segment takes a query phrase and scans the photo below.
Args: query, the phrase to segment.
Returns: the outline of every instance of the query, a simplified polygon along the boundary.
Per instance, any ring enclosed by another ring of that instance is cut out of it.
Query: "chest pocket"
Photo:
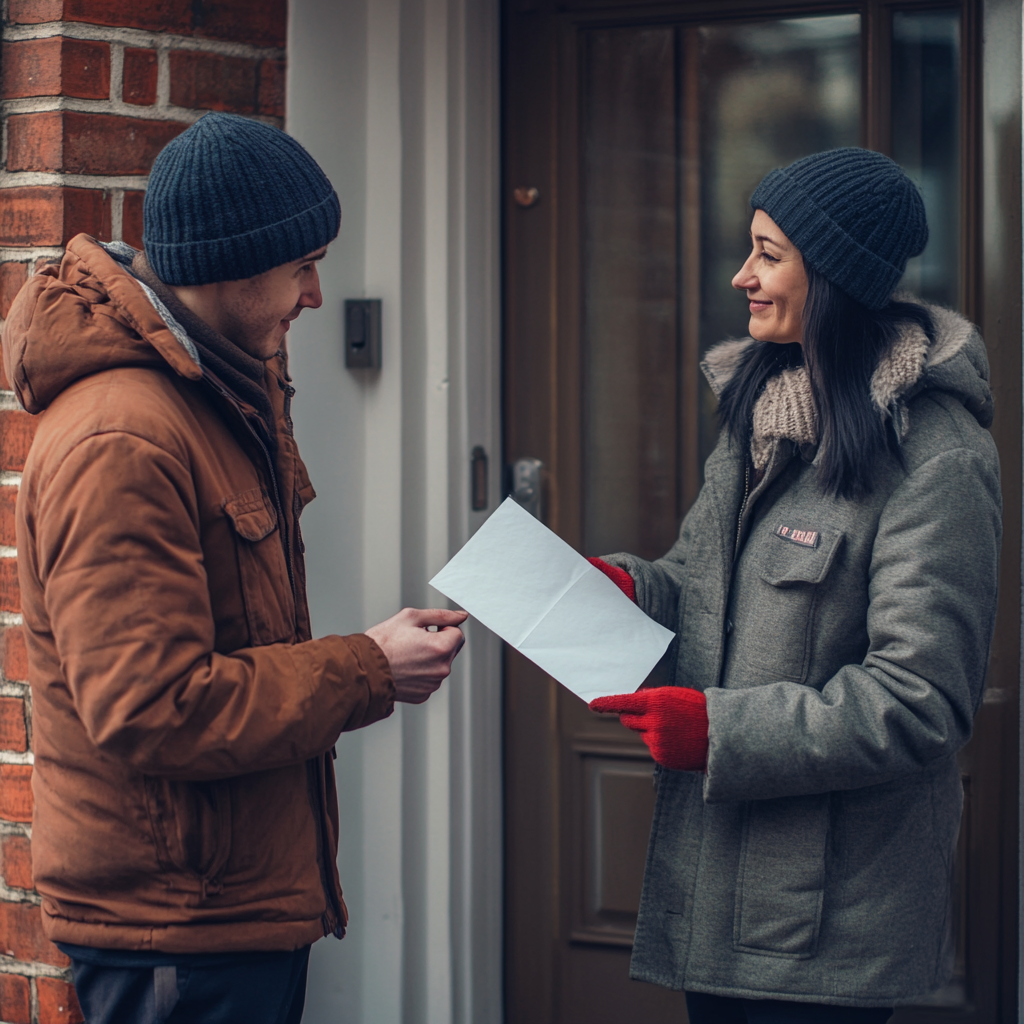
[[[768,682],[779,680],[802,682],[806,680],[814,631],[816,607],[845,536],[840,531],[820,530],[816,547],[808,547],[771,533],[749,541],[739,587],[735,612],[736,638],[736,655],[748,670],[752,682]]]
[[[292,639],[295,632],[295,608],[289,573],[275,508],[265,491],[260,488],[253,488],[224,499],[223,508],[235,534],[239,577],[251,646],[260,646]]]

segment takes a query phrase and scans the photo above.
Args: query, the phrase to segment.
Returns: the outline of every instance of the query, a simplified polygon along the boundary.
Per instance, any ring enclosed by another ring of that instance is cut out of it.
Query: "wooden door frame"
[[[505,461],[532,455],[545,461],[545,522],[574,546],[581,544],[579,402],[560,400],[580,390],[575,371],[579,334],[579,268],[570,256],[579,237],[576,210],[562,210],[559,196],[574,194],[576,127],[559,123],[553,96],[573,95],[576,69],[560,58],[568,35],[582,25],[722,20],[871,9],[886,16],[871,19],[864,49],[864,144],[888,150],[887,119],[880,116],[885,90],[880,70],[888,65],[887,20],[893,10],[952,7],[963,10],[963,113],[966,136],[961,181],[964,203],[962,306],[981,327],[989,347],[998,416],[992,431],[1001,452],[1005,509],[1000,601],[986,698],[978,720],[979,739],[964,756],[964,771],[987,778],[985,788],[970,787],[964,839],[971,847],[972,877],[966,878],[972,974],[984,992],[974,1012],[941,1016],[944,1021],[1016,1020],[1018,921],[1016,894],[1019,843],[1017,810],[1018,774],[1004,771],[1013,763],[1024,773],[1017,720],[1021,633],[1021,347],[1020,30],[1011,39],[985,34],[987,21],[1009,11],[1014,0],[785,0],[704,0],[627,3],[622,0],[504,0],[502,14],[503,84],[502,88],[504,311],[504,415]],[[531,696],[506,692],[505,773],[506,825],[506,1010],[509,1020],[547,1024],[555,990],[553,947],[560,937],[559,895],[554,889],[560,854],[558,725],[553,690],[538,686]],[[518,812],[531,815],[551,843],[511,855],[507,828]],[[998,812],[1006,817],[996,850],[983,846],[970,821]],[[983,243],[992,226],[994,198],[983,195],[985,182],[995,183],[1003,223],[1010,225],[998,252]],[[1002,47],[1007,68],[1016,60],[1017,75],[989,81],[980,46],[984,36],[989,54]],[[507,725],[518,714],[537,724],[535,733],[525,746]],[[527,928],[519,927],[510,909],[525,899],[539,911]],[[518,186],[536,186],[540,200],[526,209],[516,205],[512,193]],[[1016,149],[1011,116],[995,126],[989,111],[1001,102],[1016,110]],[[510,347],[532,372],[528,383],[511,373]],[[938,1015],[902,1013],[901,1020],[934,1021]],[[527,308],[509,298],[526,292],[536,297]],[[982,906],[984,893],[999,893],[999,906]],[[986,170],[981,163],[984,151],[999,165]],[[533,994],[525,1006],[519,994],[525,984]],[[1001,878],[998,886],[985,888],[993,872]],[[511,52],[523,55],[517,67],[510,67]]]

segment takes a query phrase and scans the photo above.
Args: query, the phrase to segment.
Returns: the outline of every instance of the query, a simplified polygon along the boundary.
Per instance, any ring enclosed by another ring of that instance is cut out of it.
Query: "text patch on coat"
[[[818,531],[810,530],[799,530],[785,525],[781,525],[776,528],[776,535],[793,543],[806,547],[813,548],[817,547],[820,535]]]

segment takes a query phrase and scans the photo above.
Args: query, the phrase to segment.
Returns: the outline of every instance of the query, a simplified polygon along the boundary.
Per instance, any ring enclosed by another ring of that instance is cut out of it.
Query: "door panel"
[[[665,553],[699,488],[703,463],[717,436],[715,401],[698,368],[704,350],[725,337],[745,334],[747,310],[729,282],[748,252],[749,194],[766,171],[830,146],[867,144],[895,155],[923,189],[933,245],[909,267],[905,284],[919,295],[961,309],[980,322],[988,341],[1000,417],[993,431],[1003,456],[1007,532],[1000,612],[986,704],[962,761],[966,795],[956,886],[957,973],[928,1006],[900,1009],[896,1021],[1010,1021],[1015,1003],[1016,714],[1019,625],[1020,306],[1019,283],[1019,28],[989,34],[986,55],[1005,70],[980,101],[979,19],[1006,23],[1011,0],[865,0],[848,2],[713,0],[631,3],[621,0],[508,0],[504,14],[505,335],[504,408],[507,462],[533,455],[544,462],[544,520],[585,555],[627,550],[651,558]],[[506,658],[505,713],[506,821],[506,1011],[509,1024],[685,1022],[683,994],[628,980],[628,962],[653,801],[652,763],[637,737],[590,710],[513,651]],[[983,222],[978,182],[998,191]],[[981,163],[982,120],[990,160]]]

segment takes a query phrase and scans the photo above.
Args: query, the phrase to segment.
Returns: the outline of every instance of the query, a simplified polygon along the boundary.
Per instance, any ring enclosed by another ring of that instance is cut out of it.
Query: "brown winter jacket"
[[[265,383],[277,421],[278,449],[274,468],[240,406],[189,354],[124,265],[91,238],[78,235],[61,263],[30,279],[13,304],[3,336],[4,367],[26,410],[43,415],[23,475],[17,513],[19,571],[33,704],[34,773],[33,868],[49,938],[96,947],[192,952],[292,949],[344,928],[346,916],[335,864],[339,826],[331,750],[340,733],[378,721],[392,711],[394,689],[385,655],[365,634],[311,640],[298,515],[314,494],[291,432],[284,356],[267,362]]]

